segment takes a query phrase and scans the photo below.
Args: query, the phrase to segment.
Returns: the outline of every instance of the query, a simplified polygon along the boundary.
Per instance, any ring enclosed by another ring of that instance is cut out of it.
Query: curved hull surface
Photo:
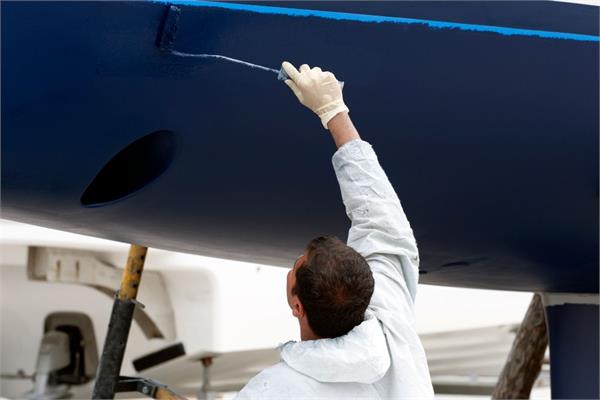
[[[284,59],[331,69],[346,83],[345,96],[363,138],[372,143],[409,216],[422,253],[422,282],[455,286],[540,291],[598,292],[598,7],[569,4],[528,2],[440,3],[285,3],[278,7],[183,2],[174,49],[185,52],[221,54],[275,67]],[[157,49],[156,41],[168,4],[161,2],[2,2],[2,209],[3,217],[75,232],[176,250],[288,266],[312,236],[330,232],[345,238],[348,225],[330,160],[334,147],[316,117],[302,107],[274,75],[218,61],[180,59]]]

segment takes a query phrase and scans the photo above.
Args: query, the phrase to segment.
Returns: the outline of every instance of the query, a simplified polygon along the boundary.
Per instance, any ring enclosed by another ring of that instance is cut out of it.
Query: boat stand
[[[160,399],[185,399],[170,390],[161,383],[150,379],[119,376],[135,308],[137,306],[144,307],[136,299],[140,283],[147,251],[147,247],[131,244],[130,249],[118,292],[116,293],[109,324],[92,394],[92,399],[114,399],[115,393],[136,391],[151,398]]]

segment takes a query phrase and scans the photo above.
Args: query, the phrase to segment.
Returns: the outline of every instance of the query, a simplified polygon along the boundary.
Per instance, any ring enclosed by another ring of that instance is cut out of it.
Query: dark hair
[[[308,244],[306,262],[296,270],[296,283],[291,293],[296,294],[304,307],[309,324],[315,334],[323,338],[332,338],[344,335],[363,321],[364,315],[374,290],[374,280],[369,266],[364,258],[356,251],[334,236],[322,236],[314,239]]]

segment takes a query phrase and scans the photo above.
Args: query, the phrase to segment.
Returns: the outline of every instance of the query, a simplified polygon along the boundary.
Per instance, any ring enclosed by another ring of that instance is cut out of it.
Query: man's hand
[[[341,87],[333,73],[327,71],[323,71],[318,67],[311,68],[305,64],[300,67],[299,71],[290,63],[286,61],[282,63],[282,67],[291,79],[285,81],[286,85],[292,90],[300,102],[319,116],[325,129],[328,129],[328,122],[339,113],[345,113],[349,112],[348,107],[344,104]]]

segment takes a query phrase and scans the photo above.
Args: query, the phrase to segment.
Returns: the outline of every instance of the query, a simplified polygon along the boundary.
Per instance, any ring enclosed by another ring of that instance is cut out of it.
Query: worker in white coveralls
[[[258,374],[239,392],[238,399],[348,399],[363,398],[386,399],[433,399],[433,391],[424,350],[415,329],[414,302],[417,288],[419,257],[415,238],[396,194],[369,143],[362,141],[348,114],[349,110],[344,102],[340,85],[333,73],[303,65],[298,70],[287,61],[282,66],[291,79],[285,81],[301,103],[319,115],[324,127],[329,130],[338,148],[332,160],[346,210],[351,222],[347,245],[331,235],[313,239],[288,273],[287,282],[287,298],[293,314],[299,322],[301,341],[285,343],[280,349],[281,361]]]

